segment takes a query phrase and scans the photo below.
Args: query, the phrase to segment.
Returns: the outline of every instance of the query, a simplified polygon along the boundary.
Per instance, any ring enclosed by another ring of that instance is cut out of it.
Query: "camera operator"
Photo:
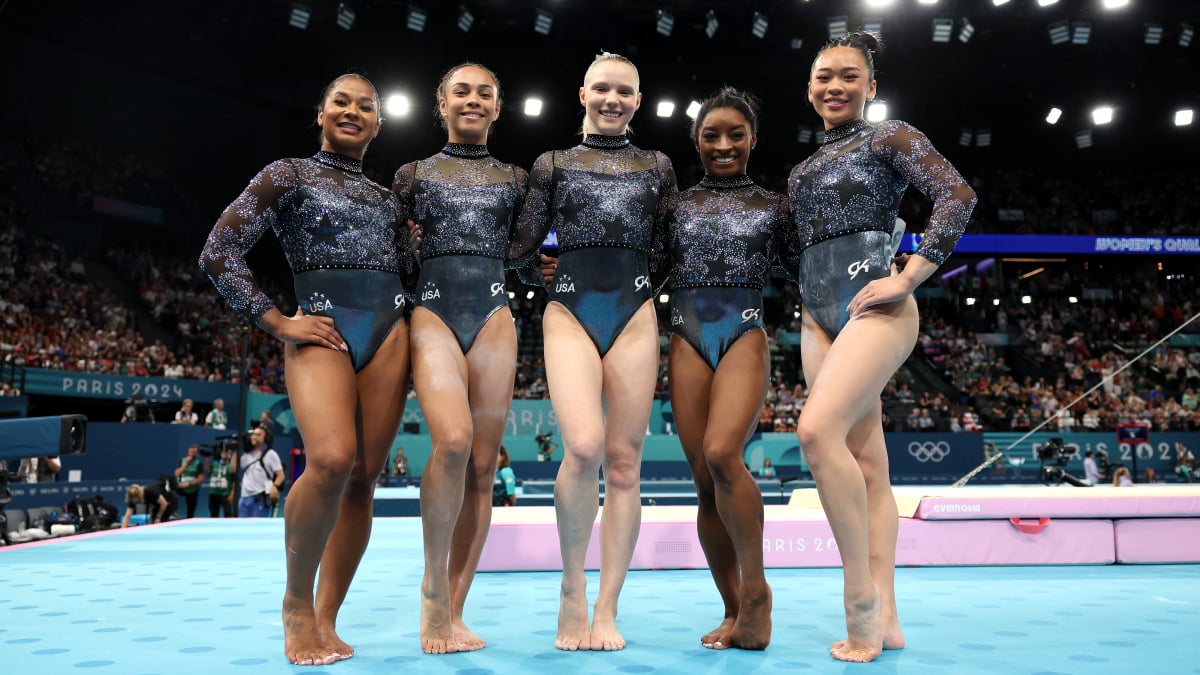
[[[200,487],[208,473],[206,467],[207,459],[199,456],[199,445],[193,444],[188,447],[186,455],[180,461],[174,472],[177,482],[179,494],[184,497],[186,504],[186,517],[192,519],[195,515]],[[205,453],[211,458],[211,450]]]
[[[1099,485],[1102,481],[1101,474],[1095,458],[1095,453],[1090,449],[1085,452],[1084,466],[1085,480],[1092,485]]]
[[[536,435],[535,440],[538,446],[538,461],[551,461],[554,450],[558,448],[558,444],[552,442],[552,434],[548,432]]]
[[[244,469],[242,476],[238,513],[239,517],[268,517],[273,506],[278,503],[285,479],[280,457],[274,450],[267,447],[267,430],[260,426],[250,432],[250,449],[241,455],[239,462]]]
[[[57,482],[58,474],[61,469],[61,461],[58,456],[42,456],[40,457],[26,458],[21,460],[18,469],[18,474],[23,482],[32,483],[42,483]]]
[[[210,473],[208,488],[209,517],[233,517],[233,489],[237,474],[237,459],[234,447],[230,444],[222,442],[219,448],[219,454],[209,461]]]

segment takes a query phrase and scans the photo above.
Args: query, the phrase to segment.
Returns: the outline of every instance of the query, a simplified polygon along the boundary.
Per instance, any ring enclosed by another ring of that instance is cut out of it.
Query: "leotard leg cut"
[[[479,333],[494,314],[508,304],[504,273],[504,262],[497,258],[475,255],[445,255],[427,259],[422,264],[418,290],[417,306],[426,308],[440,318],[455,335],[464,354],[470,350]]]
[[[592,339],[601,357],[605,356],[632,317],[652,294],[646,253],[630,248],[596,246],[569,250],[561,253],[548,300],[562,304],[576,319]]]
[[[847,307],[856,294],[871,281],[890,276],[894,254],[892,232],[867,231],[850,233],[819,242],[805,249],[801,254],[799,264],[799,279],[803,304],[832,341],[850,319]]]
[[[318,269],[298,273],[294,280],[299,306],[308,314],[333,318],[337,330],[347,342],[355,371],[360,371],[369,363],[394,327],[404,319],[406,301],[400,275],[395,273],[360,269]]]
[[[694,287],[675,289],[671,295],[671,331],[687,341],[715,371],[719,363],[735,341],[749,331],[763,328],[762,292],[757,289],[741,287],[715,287]]]

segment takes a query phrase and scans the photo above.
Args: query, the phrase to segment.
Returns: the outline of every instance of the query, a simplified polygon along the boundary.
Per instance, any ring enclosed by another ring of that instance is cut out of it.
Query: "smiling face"
[[[702,163],[708,175],[726,177],[746,174],[749,156],[757,141],[752,125],[741,111],[730,107],[712,108],[700,122],[696,143]]]
[[[874,99],[876,91],[876,81],[871,78],[866,60],[862,52],[852,47],[839,46],[827,49],[820,54],[814,64],[808,86],[808,99],[822,118],[827,130],[862,118],[866,103]]]
[[[378,110],[378,97],[373,87],[360,77],[344,76],[331,85],[318,111],[317,124],[322,130],[322,150],[361,160],[369,144],[379,133],[381,121]]]
[[[445,84],[439,93],[438,110],[443,119],[451,142],[483,145],[487,144],[487,136],[493,122],[498,118],[500,110],[499,88],[494,78],[487,70],[473,66],[465,66],[454,71],[445,78]]]
[[[586,73],[584,84],[579,91],[579,99],[585,110],[586,119],[584,128],[585,134],[620,135],[626,133],[628,125],[641,104],[642,96],[639,90],[639,79],[634,67],[622,61],[611,59],[595,63]]]

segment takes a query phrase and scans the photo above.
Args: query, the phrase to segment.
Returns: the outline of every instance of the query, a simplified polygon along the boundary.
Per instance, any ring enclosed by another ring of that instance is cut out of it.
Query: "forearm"
[[[914,291],[931,276],[938,269],[938,265],[924,257],[920,255],[914,254],[909,256],[899,277],[908,284],[910,293]]]

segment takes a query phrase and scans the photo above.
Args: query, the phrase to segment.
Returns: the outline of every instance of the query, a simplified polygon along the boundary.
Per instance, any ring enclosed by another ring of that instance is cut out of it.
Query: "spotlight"
[[[462,32],[468,32],[472,26],[474,21],[474,15],[465,7],[460,7],[460,12],[458,17],[457,26]]]
[[[1103,0],[1102,4],[1105,10],[1113,10],[1125,7],[1129,4],[1129,0]]]
[[[967,147],[971,144],[973,137],[973,131],[964,128],[960,130],[959,145],[963,147]]]
[[[1008,2],[1011,0],[992,0],[993,5],[997,7],[1002,6],[1009,3]]]
[[[394,94],[387,97],[385,104],[386,111],[389,117],[401,117],[407,115],[410,109],[410,103],[408,97],[402,94]]]
[[[1068,298],[1068,302],[1072,304],[1074,304],[1078,303],[1078,298],[1075,296],[1069,296]]]
[[[532,300],[535,296],[535,292],[531,290],[527,292],[526,297],[527,300]]]
[[[961,42],[966,43],[970,40],[973,35],[975,28],[968,18],[964,17],[961,21],[961,26],[959,32],[958,38]]]
[[[1046,122],[1051,125],[1054,125],[1058,122],[1062,115],[1062,110],[1056,107],[1052,107],[1049,111],[1045,119]]]
[[[709,39],[713,38],[719,27],[719,22],[714,10],[709,10],[706,14],[705,34]]]
[[[1185,48],[1189,47],[1194,35],[1194,29],[1192,25],[1187,23],[1182,23],[1180,27],[1180,34],[1178,40],[1178,45]]]
[[[1092,131],[1089,129],[1078,131],[1075,135],[1075,141],[1078,149],[1085,149],[1091,147],[1093,143]]]
[[[534,27],[535,32],[544,35],[549,35],[553,22],[553,14],[545,10],[537,9]]]
[[[1057,4],[1058,0],[1038,0],[1039,7],[1045,7]]]
[[[311,17],[311,10],[307,5],[300,3],[292,3],[289,21],[289,25],[302,30],[306,29]]]
[[[818,145],[823,145],[825,140],[825,131],[822,129],[818,129],[814,135],[814,142]]]
[[[828,33],[829,39],[835,39],[843,36],[847,34],[848,18],[844,15],[831,17],[827,21]]]
[[[1150,45],[1156,45],[1160,44],[1164,31],[1162,24],[1146,24],[1144,30],[1144,43]]]
[[[934,18],[932,24],[933,28],[932,35],[932,41],[936,43],[945,43],[949,42],[954,24],[954,20],[947,18]]]
[[[515,292],[511,291],[510,290],[507,294],[510,300],[515,299]]]
[[[656,113],[658,117],[667,118],[671,117],[674,111],[675,105],[672,101],[660,101],[657,105]]]
[[[1072,24],[1072,43],[1078,45],[1086,45],[1090,39],[1091,27],[1091,23],[1084,21],[1077,21]]]
[[[876,123],[881,122],[887,119],[887,105],[881,102],[873,102],[868,105],[865,113],[865,117],[868,122]]]
[[[965,300],[967,306],[973,306],[976,302],[976,298],[972,297],[967,297]]]
[[[1101,106],[1094,109],[1091,114],[1094,122],[1097,125],[1104,125],[1109,123],[1112,121],[1114,112],[1113,108],[1109,106]]]
[[[425,26],[427,19],[427,12],[423,9],[415,6],[411,6],[408,11],[407,15],[406,24],[407,28],[416,32],[422,32]]]
[[[990,128],[978,129],[975,136],[975,142],[977,147],[989,147],[992,139]]]
[[[882,34],[883,30],[883,22],[881,18],[875,17],[863,18],[862,22],[863,29],[878,34]]]
[[[999,306],[1000,302],[1001,301],[997,298],[998,299],[993,299],[993,303],[992,301],[993,306]]]
[[[542,100],[537,98],[526,98],[524,105],[524,115],[534,117],[539,116],[542,110],[543,104]]]
[[[895,0],[866,0],[866,5],[870,7],[884,7],[891,6]],[[863,28],[866,28],[865,24]]]
[[[700,101],[691,100],[685,111],[686,115],[690,118],[694,120],[696,119],[701,107]]]
[[[656,29],[658,33],[664,36],[670,36],[673,30],[675,20],[672,13],[664,9],[660,9],[657,13],[657,18]]]
[[[1193,120],[1194,112],[1192,109],[1180,109],[1175,112],[1174,119],[1175,126],[1186,126],[1192,124]]]
[[[937,4],[938,0],[918,0],[918,4],[925,5],[932,5]]]
[[[1029,295],[1022,295],[1021,300],[1022,304],[1031,304],[1032,300],[1031,296]]]
[[[790,44],[791,49],[798,50],[802,49],[803,45],[803,39],[798,37],[791,39]]]
[[[659,296],[658,301],[662,304],[667,304],[669,301],[669,295],[664,293]]]
[[[764,38],[768,28],[769,23],[766,15],[760,12],[754,12],[752,23],[751,33],[756,37],[760,39]]]
[[[338,4],[336,23],[338,27],[348,31],[352,28],[356,18],[356,10],[351,6],[343,2]]]
[[[797,135],[797,141],[802,144],[807,144],[811,142],[813,137],[813,130],[809,127],[799,127]]]
[[[1061,20],[1049,24],[1048,31],[1049,37],[1052,45],[1056,45],[1066,43],[1070,38],[1070,30],[1069,23],[1065,20]]]

